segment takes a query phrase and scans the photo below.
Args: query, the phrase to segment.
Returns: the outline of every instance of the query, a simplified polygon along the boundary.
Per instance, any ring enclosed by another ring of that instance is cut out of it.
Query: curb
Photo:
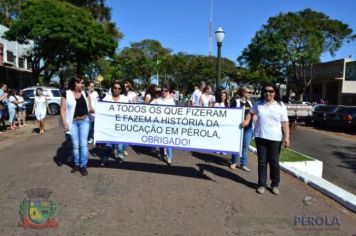
[[[349,209],[354,212],[356,212],[356,195],[353,194],[324,179],[315,176],[284,164],[285,163],[280,163],[281,169],[289,174],[296,177],[312,187],[322,193],[333,199],[345,207]],[[257,149],[249,145],[249,149],[253,154],[257,155]]]

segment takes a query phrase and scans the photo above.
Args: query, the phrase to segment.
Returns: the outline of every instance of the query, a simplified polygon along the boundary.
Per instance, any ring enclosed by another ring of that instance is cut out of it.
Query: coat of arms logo
[[[51,195],[52,191],[44,188],[37,188],[31,189],[26,191],[27,197],[23,201],[20,207],[19,214],[20,212],[21,221],[18,226],[25,228],[42,229],[52,227],[58,227],[58,223],[55,218],[56,212],[56,204],[53,200],[49,199],[50,195]]]

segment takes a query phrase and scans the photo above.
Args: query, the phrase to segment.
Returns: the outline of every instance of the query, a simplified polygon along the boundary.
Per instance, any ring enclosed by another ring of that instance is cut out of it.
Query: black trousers
[[[267,177],[267,164],[269,164],[270,170],[271,187],[278,187],[280,180],[280,175],[279,156],[281,148],[281,141],[274,141],[266,139],[260,138],[255,138],[256,145],[258,158],[258,187],[262,186],[266,187]]]

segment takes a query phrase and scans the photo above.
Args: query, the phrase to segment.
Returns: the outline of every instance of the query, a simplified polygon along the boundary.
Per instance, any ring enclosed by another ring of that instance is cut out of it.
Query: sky
[[[131,42],[137,42],[146,39],[152,39],[159,40],[164,47],[171,49],[173,53],[183,52],[191,54],[208,55],[209,49],[209,38],[210,0],[106,0],[106,4],[112,8],[112,19],[124,36],[119,43],[119,50],[130,45]],[[269,18],[281,13],[294,12],[309,8],[313,10],[322,12],[332,19],[337,19],[349,25],[356,35],[356,0],[213,0],[213,32],[220,26],[224,29],[225,33],[222,49],[222,56],[234,61],[248,45],[255,34]],[[350,57],[356,60],[356,41],[343,45],[333,58],[329,53],[324,53],[321,57],[321,62]],[[215,38],[213,34],[213,43],[212,54],[216,56],[217,50]]]

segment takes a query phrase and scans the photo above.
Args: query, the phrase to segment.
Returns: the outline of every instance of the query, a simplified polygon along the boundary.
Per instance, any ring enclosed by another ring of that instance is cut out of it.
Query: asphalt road
[[[63,132],[55,127],[56,119],[47,122],[47,132],[44,136],[31,133],[33,125],[19,131],[12,131],[0,137],[0,187],[1,191],[0,198],[1,219],[0,224],[0,235],[150,235],[297,235],[352,235],[356,233],[356,215],[297,179],[282,172],[281,177],[281,194],[276,196],[267,191],[263,196],[255,193],[257,174],[256,158],[251,154],[249,167],[253,170],[249,173],[239,169],[232,171],[228,168],[228,157],[204,153],[196,153],[174,150],[173,167],[168,167],[147,149],[137,148],[130,148],[126,162],[119,166],[112,160],[107,168],[101,168],[97,157],[90,157],[89,168],[89,175],[85,177],[71,173],[68,165],[58,166],[54,160],[63,155]],[[57,212],[58,228],[42,230],[22,229],[17,226],[20,220],[18,212],[21,203],[26,196],[25,190],[40,187],[52,190],[51,199],[57,203]],[[324,224],[317,226],[311,225],[310,220],[317,218],[323,220]],[[313,198],[310,205],[303,204],[303,200],[307,195]],[[337,218],[338,225],[326,225],[325,218],[329,223]],[[300,225],[302,217],[308,224]]]
[[[312,127],[308,127],[298,126],[297,129],[292,131],[291,136],[291,148],[297,151],[312,157],[321,161],[323,161],[323,178],[341,187],[354,194],[356,194],[356,135],[348,135],[337,132],[333,132],[316,129]]]

